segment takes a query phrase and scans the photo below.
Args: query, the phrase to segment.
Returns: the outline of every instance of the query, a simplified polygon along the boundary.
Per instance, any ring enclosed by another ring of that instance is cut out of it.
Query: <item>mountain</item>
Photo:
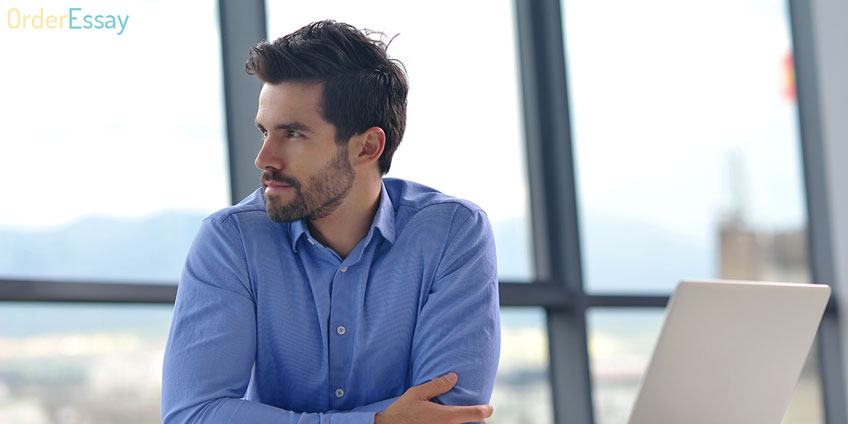
[[[130,220],[91,216],[61,227],[41,230],[0,229],[0,276],[10,278],[85,281],[177,283],[189,247],[205,213],[165,212],[142,219]],[[650,224],[602,214],[592,214],[584,219],[581,229],[584,283],[590,291],[656,291],[669,293],[677,281],[684,277],[712,277],[715,273],[715,247],[710,243],[701,243],[686,239]],[[492,222],[498,254],[499,275],[502,280],[527,281],[532,277],[532,254],[529,236],[529,225],[524,218],[516,217]]]
[[[137,281],[146,282],[177,283],[190,243],[206,214],[167,212],[136,220],[124,220],[95,216],[85,218],[62,227],[40,230],[0,229],[0,275],[7,278],[48,279],[90,281],[129,282]]]

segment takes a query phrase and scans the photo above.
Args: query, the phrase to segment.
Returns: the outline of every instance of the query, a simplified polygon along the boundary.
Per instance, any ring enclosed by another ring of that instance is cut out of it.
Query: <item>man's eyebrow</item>
[[[281,123],[274,126],[274,129],[281,130],[295,131],[302,132],[313,132],[311,128],[301,122],[297,121],[292,121],[294,122]],[[255,123],[258,129],[264,129],[263,125],[256,121]]]

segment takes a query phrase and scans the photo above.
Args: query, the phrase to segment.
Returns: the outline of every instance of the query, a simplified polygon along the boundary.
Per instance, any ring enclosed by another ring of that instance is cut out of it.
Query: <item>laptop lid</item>
[[[823,285],[730,281],[721,280],[681,281],[670,299],[662,331],[643,379],[629,422],[635,424],[690,423],[730,424],[781,423],[815,336],[830,294],[830,287]]]

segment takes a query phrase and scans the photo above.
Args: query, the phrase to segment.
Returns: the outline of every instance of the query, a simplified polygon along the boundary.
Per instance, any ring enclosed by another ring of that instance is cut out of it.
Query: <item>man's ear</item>
[[[378,161],[385,147],[385,132],[379,127],[375,126],[367,129],[362,133],[355,136],[352,144],[354,163],[356,165],[366,165]]]

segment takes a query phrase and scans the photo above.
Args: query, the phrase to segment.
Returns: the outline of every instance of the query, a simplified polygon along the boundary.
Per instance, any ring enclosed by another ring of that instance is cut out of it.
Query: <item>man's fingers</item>
[[[436,414],[432,417],[441,416],[441,421],[455,423],[476,422],[480,422],[487,418],[491,417],[493,410],[493,406],[486,404],[482,405],[464,406],[440,405],[427,402],[432,412]],[[458,378],[456,374],[452,372],[409,389],[403,397],[410,397],[427,401],[439,395],[449,392],[455,385]]]
[[[493,412],[493,407],[487,403],[483,405],[465,406],[443,406],[443,411],[447,414],[449,422],[478,422],[490,417]]]
[[[448,392],[453,388],[457,381],[457,375],[452,372],[437,378],[435,378],[426,383],[410,388],[409,391],[414,393],[415,396],[421,399],[429,400],[437,396]]]

